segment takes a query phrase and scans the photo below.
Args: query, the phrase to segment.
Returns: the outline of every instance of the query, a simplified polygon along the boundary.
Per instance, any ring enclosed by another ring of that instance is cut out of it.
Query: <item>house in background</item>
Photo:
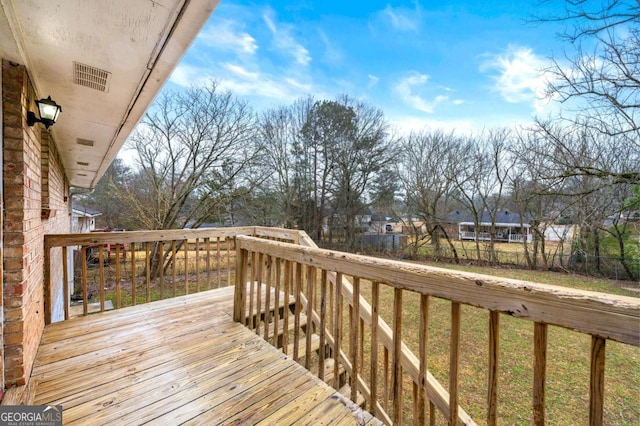
[[[500,210],[493,219],[490,213],[485,210],[480,217],[474,220],[473,216],[470,212],[462,211],[455,211],[450,214],[448,218],[449,223],[457,225],[457,234],[459,240],[506,242],[532,242],[532,234],[530,230],[531,226],[522,219],[518,213],[510,212],[506,210]]]
[[[96,229],[96,217],[97,217],[103,214],[99,211],[87,208],[79,204],[74,202],[72,206],[71,223],[71,233],[80,233],[91,232]]]
[[[93,188],[116,156],[121,147],[217,4],[218,0],[166,0],[161,2],[118,0],[95,1],[69,0],[62,2],[2,0],[0,4],[0,74],[2,169],[0,178],[3,204],[0,230],[2,274],[0,312],[0,390],[16,385],[24,385],[29,378],[48,312],[54,322],[63,318],[62,250],[56,249],[50,251],[52,270],[48,273],[55,288],[44,288],[44,234],[71,232],[71,204],[72,188]],[[48,98],[63,108],[56,122],[39,123],[37,102]],[[51,303],[45,304],[44,294],[52,294]]]

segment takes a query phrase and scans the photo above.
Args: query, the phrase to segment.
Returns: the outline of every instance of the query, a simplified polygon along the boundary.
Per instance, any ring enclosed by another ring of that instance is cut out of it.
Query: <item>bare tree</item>
[[[337,135],[330,155],[332,183],[336,210],[339,210],[345,232],[347,247],[352,250],[355,248],[355,234],[362,224],[357,223],[358,215],[371,204],[369,196],[374,187],[373,182],[378,173],[390,165],[395,156],[395,140],[381,110],[347,96],[342,96],[339,100],[333,103],[327,111],[331,120],[339,117],[342,133]]]
[[[121,196],[132,208],[141,226],[148,229],[170,229],[199,226],[209,218],[212,212],[229,203],[229,197],[234,194],[229,186],[248,187],[252,183],[246,170],[257,153],[254,116],[246,104],[238,100],[230,92],[220,92],[212,81],[208,87],[195,87],[183,92],[165,92],[152,106],[128,141],[128,147],[132,152],[137,165],[137,170],[129,186],[117,188]],[[167,255],[161,256],[154,250],[152,272],[154,277]]]
[[[608,136],[624,136],[628,144],[640,150],[640,3],[636,0],[613,0],[606,2],[583,0],[566,0],[563,14],[536,17],[540,21],[565,22],[568,29],[559,36],[568,42],[570,49],[563,59],[554,58],[554,64],[548,71],[553,75],[548,90],[550,96],[555,97],[568,106],[559,118],[582,127],[587,127]],[[640,170],[636,169],[617,171],[613,176],[615,180],[633,183],[640,182]],[[601,176],[612,171],[602,170],[579,164],[575,169],[577,173]],[[566,150],[560,140],[556,141],[557,149]]]
[[[261,185],[261,192],[272,194],[272,203],[276,204],[277,208],[275,213],[280,223],[287,227],[292,228],[299,225],[300,208],[302,193],[300,186],[300,180],[296,178],[296,157],[294,153],[294,147],[300,143],[301,131],[309,111],[313,104],[313,99],[309,97],[297,101],[288,106],[283,106],[269,110],[261,115],[259,127],[259,136],[264,146],[264,150],[260,153],[259,164],[264,168],[266,179]]]
[[[230,93],[221,93],[213,82],[207,87],[190,89],[184,92],[165,92],[153,105],[129,139],[128,146],[132,151],[137,165],[137,180],[134,186],[121,189],[124,196],[133,207],[142,225],[148,229],[166,229],[181,228],[188,225],[197,227],[207,219],[214,204],[221,202],[220,191],[231,182],[237,182],[256,153],[253,114],[245,104],[239,101]]]
[[[426,228],[429,240],[434,247],[436,255],[440,255],[441,249],[441,238],[443,237],[452,251],[456,263],[459,263],[459,257],[455,246],[452,241],[446,225],[450,204],[456,188],[455,179],[467,166],[462,160],[468,148],[462,138],[457,137],[452,133],[447,134],[440,131],[430,131],[424,130],[420,132],[412,132],[401,144],[401,157],[397,165],[399,177],[408,208],[409,228],[414,215],[420,218]],[[422,235],[418,227],[414,227],[412,236],[415,242],[412,247],[416,256]]]

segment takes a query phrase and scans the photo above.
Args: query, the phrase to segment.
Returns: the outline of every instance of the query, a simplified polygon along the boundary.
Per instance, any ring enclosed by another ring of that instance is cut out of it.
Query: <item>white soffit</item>
[[[75,0],[0,0],[0,52],[3,58],[25,65],[33,81],[38,98],[50,96],[63,107],[58,122],[50,128],[72,186],[93,188],[115,157],[133,128],[158,92],[188,47],[217,5],[219,0],[105,0],[97,1]]]

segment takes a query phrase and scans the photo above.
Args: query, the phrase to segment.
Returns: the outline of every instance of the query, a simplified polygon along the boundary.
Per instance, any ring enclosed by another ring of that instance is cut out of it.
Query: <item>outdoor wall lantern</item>
[[[48,128],[55,123],[61,111],[61,106],[59,105],[48,96],[46,99],[37,100],[35,101],[39,111],[40,118],[38,119],[32,111],[28,111],[27,116],[27,125],[32,126],[37,122],[43,123],[45,127]]]

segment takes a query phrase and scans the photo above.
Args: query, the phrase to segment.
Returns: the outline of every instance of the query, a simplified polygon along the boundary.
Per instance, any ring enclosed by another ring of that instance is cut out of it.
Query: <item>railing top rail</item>
[[[330,271],[339,272],[385,283],[391,286],[508,314],[532,321],[565,327],[584,333],[640,346],[640,298],[636,298],[567,288],[473,273],[456,271],[422,265],[303,246],[264,240],[247,236],[241,236],[237,238],[239,248],[265,253],[288,260],[321,268]]]
[[[288,229],[252,227],[229,227],[186,229],[154,230],[113,232],[98,232],[67,234],[45,234],[45,246],[50,247],[56,247],[78,245],[90,245],[146,242],[157,241],[185,240],[199,238],[234,237],[238,235],[252,235],[297,241],[297,231]]]

